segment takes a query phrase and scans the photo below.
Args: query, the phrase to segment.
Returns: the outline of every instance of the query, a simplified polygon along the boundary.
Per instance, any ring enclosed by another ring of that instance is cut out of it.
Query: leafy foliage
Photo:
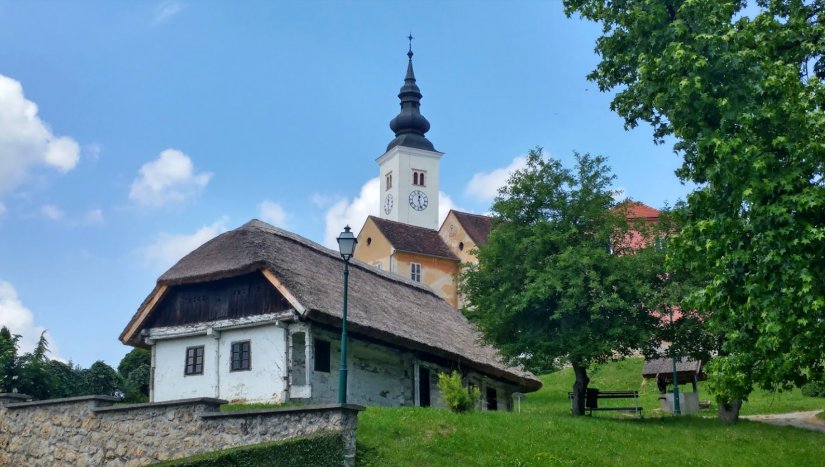
[[[9,329],[5,325],[0,330],[0,392],[12,392],[13,386],[13,382],[16,378],[16,367],[19,335],[12,335]]]
[[[144,402],[148,401],[151,370],[151,353],[147,349],[136,348],[125,355],[118,366],[118,373],[124,385],[124,390],[125,394],[124,401],[134,403]]]
[[[82,376],[85,394],[106,395],[113,396],[116,390],[121,387],[121,379],[117,372],[104,362],[99,360],[92,364],[90,368],[82,371]]]
[[[154,465],[169,467],[208,467],[212,466],[229,467],[292,467],[315,466],[321,467],[342,465],[344,440],[340,434],[330,434],[294,439],[282,442],[274,442],[223,450],[199,455],[184,459],[162,462]]]
[[[5,326],[0,329],[0,392],[20,392],[39,400],[97,394],[113,395],[121,385],[120,377],[114,370],[102,361],[98,361],[88,369],[83,369],[69,362],[65,363],[48,358],[49,348],[45,333],[41,334],[37,344],[32,351],[21,356],[17,355],[19,335],[14,335]]]
[[[41,335],[33,351],[20,357],[16,363],[18,379],[15,385],[19,392],[29,395],[37,399],[49,399],[54,389],[55,383],[51,373],[49,371],[48,359],[46,354],[49,352],[47,339],[45,339],[45,330]]]
[[[825,354],[825,263],[825,184],[822,167],[825,160],[825,83],[825,3],[821,0],[722,1],[656,0],[564,0],[566,11],[603,23],[603,32],[595,48],[603,59],[589,77],[603,90],[618,90],[611,105],[630,129],[642,121],[652,124],[656,141],[675,136],[675,150],[684,157],[678,176],[699,186],[688,198],[680,237],[674,242],[673,267],[708,273],[708,279],[692,301],[694,308],[707,311],[707,322],[722,339],[719,361],[713,365],[711,377],[718,381],[718,393],[730,398],[745,398],[756,384],[767,389],[781,389],[804,383],[808,375],[823,374],[821,355]]]
[[[807,383],[801,387],[802,394],[808,397],[816,397],[825,398],[825,382],[821,381],[812,381]]]
[[[574,401],[574,412],[578,406],[583,411],[583,393],[587,385],[586,369],[590,364],[629,354],[649,343],[658,320],[650,314],[649,299],[662,267],[662,254],[650,247],[637,250],[628,242],[629,228],[623,211],[616,208],[610,187],[614,178],[603,157],[575,154],[576,166],[572,170],[564,168],[558,160],[546,158],[539,147],[529,153],[525,168],[514,173],[493,204],[494,225],[487,244],[478,247],[478,264],[468,266],[462,277],[462,290],[469,304],[463,312],[478,325],[485,337],[499,348],[504,356],[539,372],[552,366],[560,358],[573,364],[577,377],[574,392],[582,396]]]
[[[477,402],[480,397],[480,391],[477,387],[469,388],[463,384],[461,376],[457,371],[453,370],[450,374],[444,373],[438,373],[438,381],[437,385],[441,395],[447,403],[451,410],[455,412],[464,412],[473,411]]]

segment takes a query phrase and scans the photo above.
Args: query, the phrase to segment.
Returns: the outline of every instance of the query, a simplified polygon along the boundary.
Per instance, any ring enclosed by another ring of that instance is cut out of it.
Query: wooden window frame
[[[313,367],[314,371],[318,372],[331,373],[331,352],[332,350],[330,341],[322,339],[316,338],[314,339],[313,360]],[[321,348],[323,348],[324,352],[320,352]],[[325,359],[326,365],[323,365]]]
[[[414,186],[426,187],[426,176],[425,178],[426,171],[418,169],[411,169],[413,173],[412,181]]]
[[[420,263],[410,263],[410,279],[417,282],[422,282],[422,269]]]
[[[392,172],[388,172],[385,176],[385,181],[386,186],[385,191],[389,191],[392,187]]]
[[[205,349],[204,344],[199,346],[191,346],[186,348],[185,357],[184,376],[202,375],[204,371]],[[198,363],[198,356],[200,359],[200,363]]]
[[[243,371],[247,371],[251,370],[251,340],[235,341],[231,343],[230,360],[230,372]],[[246,344],[246,359],[244,359],[244,344]]]

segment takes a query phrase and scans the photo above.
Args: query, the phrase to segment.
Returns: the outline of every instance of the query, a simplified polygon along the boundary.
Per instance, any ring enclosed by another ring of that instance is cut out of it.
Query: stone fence
[[[114,405],[115,398],[104,396],[89,396],[29,402],[22,402],[27,396],[16,394],[0,394],[0,465],[53,466],[63,465],[82,466],[137,466],[221,449],[323,433],[343,433],[345,465],[352,465],[355,455],[355,434],[358,413],[364,407],[350,404],[336,404],[221,413],[218,408],[227,401],[210,398],[201,398],[142,404]]]

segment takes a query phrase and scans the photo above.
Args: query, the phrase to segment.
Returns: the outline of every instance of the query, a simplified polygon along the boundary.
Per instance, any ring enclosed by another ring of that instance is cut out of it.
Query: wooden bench
[[[603,391],[593,388],[586,389],[585,405],[585,409],[592,416],[592,411],[624,411],[633,412],[641,417],[643,408],[638,404],[638,391]],[[634,399],[634,406],[620,407],[599,407],[598,402],[599,399]],[[573,392],[568,392],[569,399],[573,400]]]

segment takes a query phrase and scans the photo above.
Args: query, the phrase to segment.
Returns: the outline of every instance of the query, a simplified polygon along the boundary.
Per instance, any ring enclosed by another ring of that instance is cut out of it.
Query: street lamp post
[[[673,394],[674,405],[673,414],[676,416],[681,416],[680,399],[678,381],[678,377],[676,356],[671,352],[672,363],[673,369],[673,383],[674,387]],[[670,309],[670,321],[671,329],[673,329],[673,307],[671,304]],[[673,346],[673,343],[670,344]]]
[[[347,401],[347,315],[349,261],[353,255],[357,243],[357,239],[351,231],[351,228],[347,225],[344,230],[337,239],[340,254],[344,261],[344,275],[343,298],[342,322],[341,343],[341,356],[339,374],[339,393],[338,402],[344,405]]]

